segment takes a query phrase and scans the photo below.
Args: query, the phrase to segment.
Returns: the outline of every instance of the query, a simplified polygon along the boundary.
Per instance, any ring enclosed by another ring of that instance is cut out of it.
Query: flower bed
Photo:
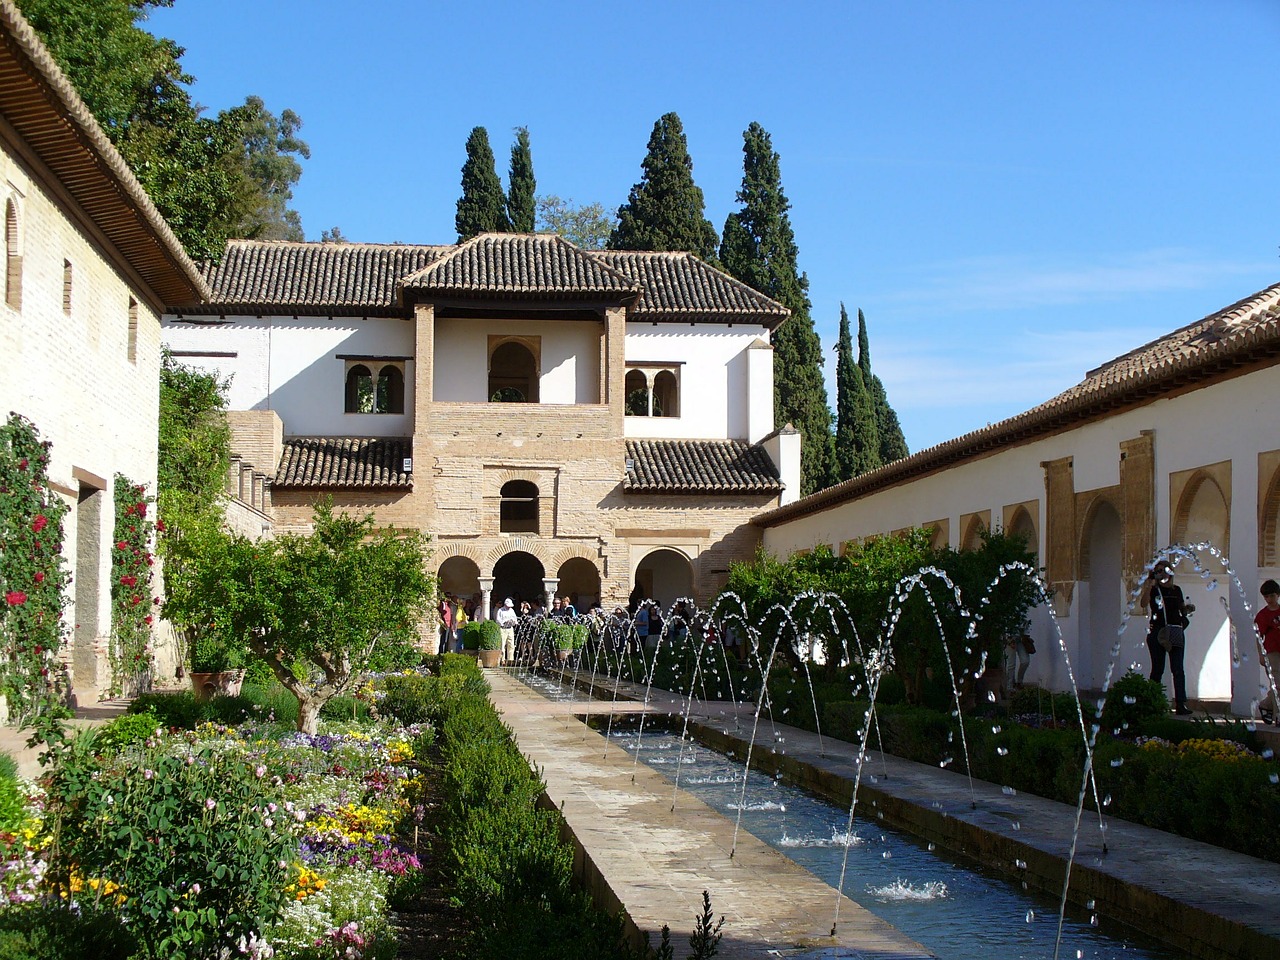
[[[7,938],[26,937],[25,950],[55,957],[75,948],[46,942],[53,934],[74,945],[76,929],[108,930],[106,938],[85,936],[98,956],[218,957],[224,948],[237,956],[391,958],[397,948],[387,906],[422,867],[414,848],[415,812],[412,801],[421,773],[414,764],[416,746],[429,741],[429,727],[334,724],[317,737],[291,733],[272,723],[247,723],[235,728],[205,722],[194,731],[158,732],[115,748],[111,731],[67,741],[42,789],[26,783],[20,824],[1,824],[0,953]]]

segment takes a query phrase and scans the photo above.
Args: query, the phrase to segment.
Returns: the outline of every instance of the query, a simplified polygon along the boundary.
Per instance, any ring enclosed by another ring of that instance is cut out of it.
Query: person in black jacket
[[[1146,640],[1152,659],[1151,680],[1162,683],[1166,654],[1173,678],[1175,695],[1175,714],[1188,715],[1193,711],[1188,709],[1184,668],[1185,629],[1189,624],[1189,614],[1195,607],[1186,603],[1181,588],[1172,582],[1172,572],[1169,562],[1161,560],[1153,568],[1145,586],[1144,597],[1149,619],[1149,630]]]

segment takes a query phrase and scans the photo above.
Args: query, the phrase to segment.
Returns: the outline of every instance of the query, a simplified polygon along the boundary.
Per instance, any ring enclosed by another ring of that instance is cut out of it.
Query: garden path
[[[1099,912],[1144,930],[1196,956],[1273,959],[1280,955],[1280,865],[1116,819],[1109,819],[1105,853],[1095,815],[1086,814],[1071,875],[1072,899],[1096,901]],[[1075,820],[1075,808],[1028,794],[1006,795],[999,785],[975,780],[972,795],[965,774],[876,754],[859,791],[859,810],[884,814],[887,823],[964,853],[1059,895]],[[638,870],[652,856],[668,856],[663,837],[672,788],[663,780],[661,802],[647,805],[655,818],[624,844],[610,840],[612,812],[586,802],[603,777],[610,784],[616,759],[603,760],[599,737],[569,718],[583,712],[583,703],[549,704],[511,677],[487,670],[495,701],[526,753],[545,768],[549,797],[558,805],[566,802],[566,819],[616,897],[630,909],[647,895]],[[776,723],[787,745],[786,756],[757,751],[756,769],[782,768],[795,783],[848,803],[855,751],[850,744]],[[692,714],[703,725],[700,733],[711,745],[740,750],[751,726],[739,721],[731,704],[695,702]],[[732,909],[719,901],[723,852],[707,848],[705,861],[687,866],[716,898],[716,914]],[[759,903],[747,894],[737,905],[745,913],[769,909],[789,882],[764,870],[754,882],[765,891]],[[643,701],[643,688],[622,682],[618,696]],[[680,797],[680,817],[698,801]],[[682,876],[681,896],[697,895],[683,886],[696,881]],[[656,915],[661,921],[690,912],[686,903],[682,912]],[[668,713],[670,705],[651,702],[653,709]],[[596,696],[610,696],[597,681]],[[644,709],[638,702],[625,709]]]

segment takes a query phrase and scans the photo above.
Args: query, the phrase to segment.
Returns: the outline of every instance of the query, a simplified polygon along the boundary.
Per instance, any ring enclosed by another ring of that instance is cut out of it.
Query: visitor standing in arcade
[[[1153,568],[1144,588],[1144,593],[1149,619],[1147,644],[1152,660],[1151,680],[1162,683],[1166,656],[1173,676],[1175,695],[1175,714],[1188,716],[1192,711],[1188,708],[1184,668],[1185,630],[1189,623],[1189,614],[1194,611],[1194,606],[1186,604],[1181,588],[1172,582],[1172,571],[1169,562],[1161,559]]]
[[[1261,718],[1268,724],[1280,725],[1280,705],[1277,701],[1276,687],[1280,682],[1280,583],[1273,579],[1268,579],[1261,586],[1260,591],[1266,603],[1255,616],[1255,625],[1263,651],[1267,676],[1268,692],[1260,707]]]

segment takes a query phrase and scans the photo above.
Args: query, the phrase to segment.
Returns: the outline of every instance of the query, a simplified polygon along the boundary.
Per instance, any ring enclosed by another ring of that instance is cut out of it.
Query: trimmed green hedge
[[[1280,786],[1270,780],[1280,772],[1280,764],[1257,757],[1219,758],[1202,751],[1230,757],[1232,751],[1212,742],[1223,740],[1256,747],[1256,736],[1239,724],[1187,723],[1160,717],[1128,732],[1163,737],[1173,745],[1140,745],[1100,732],[1094,754],[1095,777],[1105,814],[1280,863],[1280,836],[1273,828],[1280,819]],[[1083,779],[1085,749],[1079,728],[1036,728],[998,717],[966,717],[965,730],[974,777],[1074,805]],[[953,715],[916,706],[879,706],[877,714],[885,752],[935,766],[950,758],[948,769],[962,773],[965,769],[957,722]],[[869,705],[865,700],[827,703],[824,712],[824,734],[855,742]],[[1086,795],[1086,808],[1096,809],[1091,790]],[[870,747],[877,747],[873,730]]]
[[[561,814],[536,806],[544,788],[487,698],[487,685],[471,658],[445,656],[440,666],[439,688],[457,692],[438,699],[442,782],[445,813],[441,830],[454,901],[467,909],[478,921],[463,955],[508,957],[517,960],[593,960],[597,958],[635,958],[622,939],[622,920],[597,909],[587,896],[573,887],[573,847],[560,840]]]

